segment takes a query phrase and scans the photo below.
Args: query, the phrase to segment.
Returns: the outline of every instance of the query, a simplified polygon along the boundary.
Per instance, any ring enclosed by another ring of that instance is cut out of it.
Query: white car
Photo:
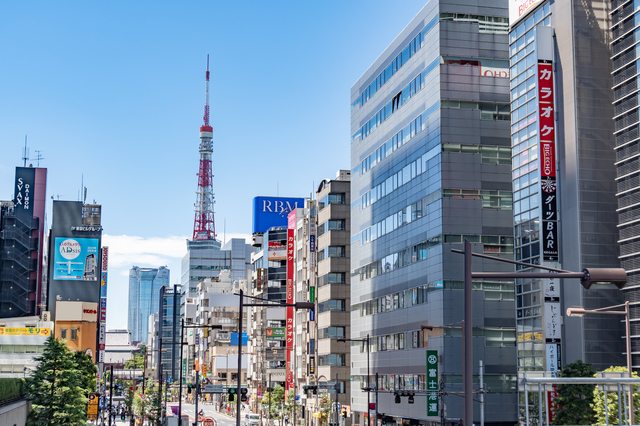
[[[258,414],[252,413],[246,413],[242,419],[241,424],[243,426],[260,426],[260,417]]]

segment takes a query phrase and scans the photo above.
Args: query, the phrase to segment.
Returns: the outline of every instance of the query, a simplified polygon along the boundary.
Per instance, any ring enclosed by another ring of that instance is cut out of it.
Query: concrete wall
[[[30,409],[30,404],[25,400],[23,400],[18,402],[4,406],[0,407],[0,426],[22,426],[26,425],[27,416]]]

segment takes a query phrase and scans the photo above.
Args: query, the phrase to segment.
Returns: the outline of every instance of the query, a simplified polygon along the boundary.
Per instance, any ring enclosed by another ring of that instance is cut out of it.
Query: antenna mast
[[[25,135],[25,145],[23,151],[23,158],[22,156],[23,162],[23,167],[26,167],[27,160],[29,159],[29,154],[27,146],[27,135]]]
[[[197,199],[195,206],[195,213],[193,237],[193,241],[202,240],[215,240],[214,204],[212,162],[213,144],[212,140],[213,136],[213,130],[209,123],[209,55],[207,55],[207,65],[205,91],[204,125],[200,127],[200,137],[201,141],[199,147],[200,159],[198,176]]]

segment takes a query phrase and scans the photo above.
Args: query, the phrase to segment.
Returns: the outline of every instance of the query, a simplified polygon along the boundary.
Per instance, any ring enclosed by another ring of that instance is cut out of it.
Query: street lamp
[[[625,317],[626,333],[626,357],[628,374],[629,378],[632,378],[631,344],[630,335],[630,326],[629,303],[627,300],[624,304],[622,304],[590,310],[582,308],[567,308],[567,316],[583,317],[586,314],[603,314],[624,315]],[[629,384],[628,394],[629,404],[628,408],[629,414],[629,424],[634,425],[634,419],[633,386]],[[610,311],[609,309],[618,308],[624,306],[624,311]]]
[[[370,336],[371,335],[367,334],[366,338],[360,339],[356,339],[338,338],[336,342],[354,342],[352,341],[362,342],[366,341],[367,349],[367,402],[367,420],[369,425],[371,424],[370,419],[370,393],[371,389],[370,382]],[[376,404],[375,414],[376,420],[375,425],[377,426],[377,416],[378,408]],[[337,401],[337,394],[336,399]]]
[[[626,271],[621,268],[586,268],[581,272],[575,272],[517,261],[509,260],[472,252],[471,243],[465,238],[464,243],[464,250],[451,249],[452,252],[464,255],[464,315],[463,338],[463,390],[464,396],[463,425],[470,426],[473,422],[473,378],[472,317],[472,279],[486,279],[509,280],[523,278],[537,279],[560,278],[575,278],[580,279],[582,286],[588,289],[595,283],[614,283],[620,290],[626,285],[627,279]],[[543,270],[551,272],[472,272],[472,256]]]
[[[249,296],[245,296],[242,289],[240,289],[239,293],[234,293],[239,296],[238,334],[238,357],[237,384],[236,397],[237,401],[236,420],[236,426],[241,426],[241,404],[240,400],[242,377],[242,339],[243,317],[243,307],[294,307],[295,310],[304,309],[315,309],[315,302],[279,303],[244,303],[244,297],[248,297],[259,300],[265,300]],[[294,410],[294,424],[295,422],[295,408]]]

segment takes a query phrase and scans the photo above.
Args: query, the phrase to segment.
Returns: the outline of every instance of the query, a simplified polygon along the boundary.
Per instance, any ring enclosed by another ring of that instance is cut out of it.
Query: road
[[[203,410],[205,417],[211,417],[215,419],[218,426],[235,426],[235,419],[220,413],[214,409],[214,405],[204,404],[198,404],[198,410]],[[195,404],[188,404],[183,402],[182,409],[184,414],[188,414],[192,418],[194,418],[195,412]],[[176,403],[172,403],[169,405],[177,405]],[[167,411],[171,410],[168,406]]]

